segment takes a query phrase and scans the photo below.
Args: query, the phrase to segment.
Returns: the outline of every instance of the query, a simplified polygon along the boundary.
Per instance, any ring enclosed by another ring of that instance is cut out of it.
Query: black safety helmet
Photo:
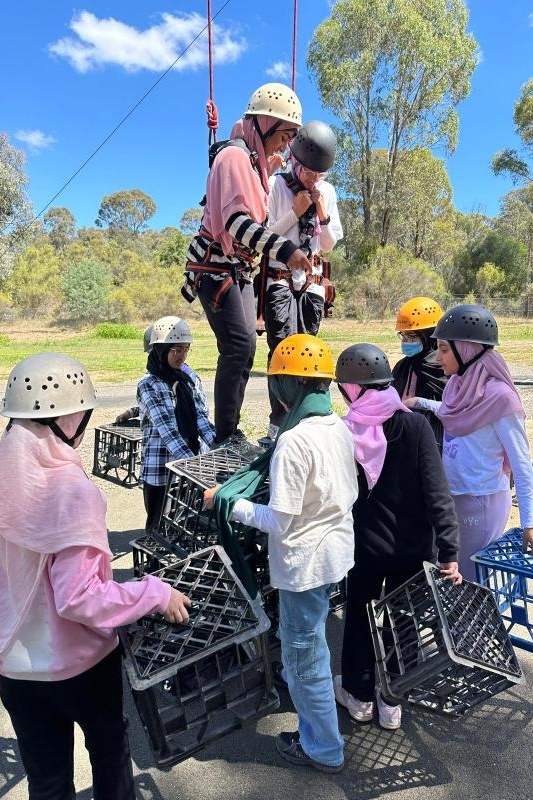
[[[295,159],[306,168],[318,172],[326,172],[332,167],[335,157],[336,137],[331,127],[320,121],[312,121],[300,127],[290,146],[291,152]]]
[[[455,307],[444,313],[432,334],[432,338],[450,341],[463,341],[492,346],[498,345],[498,324],[489,310],[480,305],[472,305],[464,304]]]
[[[338,384],[357,384],[361,386],[379,387],[388,385],[392,382],[393,377],[388,359],[384,352],[378,347],[372,344],[363,343],[352,345],[345,349],[340,355],[337,361],[335,376]]]

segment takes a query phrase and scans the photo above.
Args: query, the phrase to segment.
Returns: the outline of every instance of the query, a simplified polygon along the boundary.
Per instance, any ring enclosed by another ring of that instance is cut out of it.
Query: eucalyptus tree
[[[520,96],[514,108],[514,120],[517,133],[521,140],[527,157],[533,156],[533,79],[529,79],[522,87]],[[518,150],[507,148],[496,153],[492,160],[492,167],[495,174],[509,174],[514,183],[533,179],[533,174],[527,160],[521,156]]]
[[[347,162],[341,165],[347,184],[339,189],[360,196],[365,236],[371,237],[374,224],[374,149],[381,147],[386,148],[387,156],[383,207],[379,215],[379,243],[388,243],[392,216],[395,182],[402,150],[440,145],[448,152],[453,152],[458,142],[458,117],[455,106],[469,94],[471,77],[476,65],[477,42],[468,31],[468,11],[463,0],[339,0],[333,5],[330,17],[318,26],[309,47],[308,65],[317,83],[323,104],[341,121],[342,131],[352,147],[343,148]]]
[[[156,205],[152,198],[144,192],[138,189],[119,191],[107,196],[102,199],[95,224],[99,227],[107,227],[111,234],[139,234],[146,226],[148,221],[155,214]]]
[[[25,158],[23,152],[11,145],[6,134],[0,133],[0,280],[7,278],[13,267],[16,256],[24,242],[32,216],[32,209],[26,193],[28,179],[24,169]]]

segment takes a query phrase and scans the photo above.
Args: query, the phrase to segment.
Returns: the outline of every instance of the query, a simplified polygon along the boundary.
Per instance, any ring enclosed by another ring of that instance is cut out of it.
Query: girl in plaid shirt
[[[192,339],[192,334],[186,322],[177,317],[167,316],[156,321],[153,326],[150,351],[147,364],[147,374],[138,383],[137,398],[141,413],[142,440],[141,477],[147,519],[145,529],[148,534],[158,527],[164,501],[167,476],[166,462],[188,458],[208,450],[215,437],[215,429],[208,417],[207,400],[199,377],[185,362]]]

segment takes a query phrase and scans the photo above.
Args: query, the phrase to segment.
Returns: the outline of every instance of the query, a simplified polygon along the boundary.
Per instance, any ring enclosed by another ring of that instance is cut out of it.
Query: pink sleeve
[[[49,573],[58,616],[95,628],[113,628],[133,622],[145,615],[155,611],[164,612],[169,604],[171,592],[170,586],[154,576],[145,576],[142,580],[119,583],[113,580],[109,556],[101,551],[90,547],[70,547],[55,555]]]

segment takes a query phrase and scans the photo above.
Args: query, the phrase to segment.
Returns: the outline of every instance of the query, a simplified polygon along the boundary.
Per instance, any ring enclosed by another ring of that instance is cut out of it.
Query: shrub
[[[124,323],[117,323],[105,322],[96,325],[94,331],[95,338],[112,339],[129,339],[138,340],[141,334],[139,330],[132,325]]]
[[[96,261],[86,260],[70,264],[63,277],[62,289],[67,309],[75,318],[85,321],[93,321],[106,317],[107,298],[110,282],[109,272],[106,266]]]

